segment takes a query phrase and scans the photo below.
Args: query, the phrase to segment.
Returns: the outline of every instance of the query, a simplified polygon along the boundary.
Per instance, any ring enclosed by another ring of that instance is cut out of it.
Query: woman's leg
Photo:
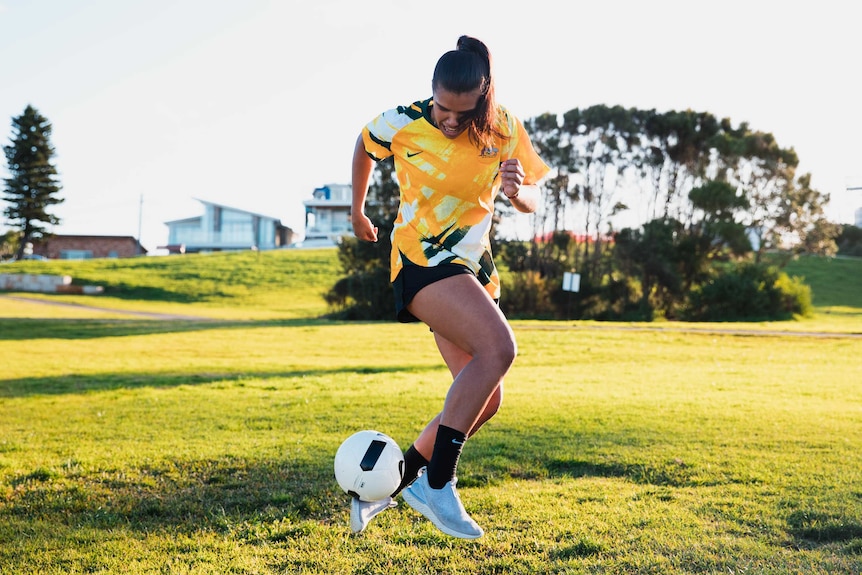
[[[457,377],[463,369],[472,358],[471,356],[435,332],[435,340],[443,358],[449,368],[453,379]],[[469,432],[468,436],[474,435],[482,425],[494,416],[500,408],[502,402],[503,388],[503,381],[501,380],[499,385],[495,389],[488,401],[477,422]]]
[[[410,312],[428,325],[443,340],[461,352],[453,352],[445,343],[441,353],[451,353],[446,363],[457,372],[447,394],[441,414],[427,426],[422,438],[423,448],[430,438],[424,434],[436,425],[436,433],[426,473],[403,491],[403,497],[412,507],[424,515],[445,533],[458,537],[471,539],[483,536],[483,531],[467,513],[455,490],[457,464],[467,436],[483,423],[483,415],[497,409],[502,382],[516,355],[516,346],[512,331],[500,310],[474,276],[462,274],[444,279],[429,285],[418,292],[408,307]]]
[[[435,441],[440,420],[440,414],[437,414],[426,426],[405,454],[405,475],[401,484],[393,496],[415,480],[420,470],[427,465],[432,456]],[[444,338],[438,333],[434,332],[435,341],[442,356],[454,380],[473,357]],[[481,426],[496,414],[502,402],[503,382],[495,389],[473,429],[469,432],[468,437],[472,437]]]
[[[431,327],[437,337],[444,341],[441,351],[450,368],[457,371],[440,415],[439,423],[467,434],[473,431],[512,363],[517,351],[514,336],[508,323],[499,308],[474,276],[461,274],[430,284],[418,292],[408,307],[410,312]]]
[[[443,337],[438,333],[434,332],[435,340],[441,354],[454,380],[473,357]],[[434,442],[440,421],[440,414],[437,414],[428,424],[414,443],[414,447],[426,460],[431,458]],[[471,437],[478,431],[480,427],[497,413],[502,402],[503,386],[502,380],[489,399],[477,422],[467,435]]]

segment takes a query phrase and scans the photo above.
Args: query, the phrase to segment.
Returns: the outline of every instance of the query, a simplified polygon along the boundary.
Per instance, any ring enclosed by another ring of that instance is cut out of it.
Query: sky
[[[152,254],[169,239],[166,222],[203,214],[202,200],[275,217],[302,234],[304,205],[316,187],[331,183],[349,183],[353,148],[361,127],[382,111],[430,96],[430,78],[437,59],[465,33],[486,42],[493,56],[498,101],[522,119],[597,105],[645,109],[707,112],[773,135],[782,148],[794,148],[800,160],[798,173],[812,173],[812,187],[832,196],[826,215],[838,223],[854,223],[854,211],[862,206],[862,184],[862,126],[858,20],[849,2],[832,0],[791,3],[767,0],[684,1],[584,0],[476,1],[352,0],[0,0],[0,142],[12,143],[12,121],[30,104],[50,121],[63,202],[53,210],[62,221],[54,234],[134,235]],[[13,227],[0,218],[0,232]],[[8,178],[4,155],[0,175]]]

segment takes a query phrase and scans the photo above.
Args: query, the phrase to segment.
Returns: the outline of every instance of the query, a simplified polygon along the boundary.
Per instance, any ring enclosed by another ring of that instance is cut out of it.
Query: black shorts
[[[416,294],[423,288],[437,281],[460,274],[473,274],[472,270],[461,264],[441,264],[433,267],[426,267],[411,265],[403,267],[393,282],[393,288],[395,297],[396,317],[399,322],[408,323],[421,321],[406,309]]]

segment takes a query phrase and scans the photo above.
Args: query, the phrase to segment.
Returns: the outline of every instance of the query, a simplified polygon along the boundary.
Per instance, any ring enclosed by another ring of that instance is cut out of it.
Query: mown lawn
[[[347,500],[332,478],[332,457],[341,440],[360,428],[381,429],[406,446],[441,404],[449,382],[426,327],[388,323],[341,323],[318,319],[326,306],[303,295],[282,303],[286,291],[326,289],[338,271],[323,251],[280,253],[277,266],[262,253],[268,287],[223,288],[227,295],[205,297],[181,279],[181,265],[168,261],[138,277],[130,270],[72,268],[77,282],[112,281],[110,273],[127,274],[126,282],[176,294],[160,302],[108,292],[105,298],[62,297],[42,299],[207,317],[203,320],[161,320],[0,298],[0,574],[123,573],[364,574],[368,573],[859,574],[862,568],[862,340],[851,336],[854,324],[822,323],[837,333],[827,337],[813,335],[816,319],[791,322],[792,332],[811,331],[809,335],[771,335],[772,326],[722,325],[742,333],[691,333],[665,325],[642,326],[572,322],[514,322],[521,353],[507,381],[504,408],[466,447],[458,481],[466,505],[487,532],[475,543],[450,539],[404,504],[382,516],[358,537],[347,529]],[[249,255],[217,255],[189,263],[211,278],[253,265]],[[828,304],[859,311],[837,299]]]

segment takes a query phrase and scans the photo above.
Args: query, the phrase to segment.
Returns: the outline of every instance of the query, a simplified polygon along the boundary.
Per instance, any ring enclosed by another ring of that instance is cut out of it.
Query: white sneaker
[[[385,510],[397,506],[397,503],[390,496],[378,501],[368,502],[362,501],[355,497],[351,497],[350,520],[350,528],[353,533],[360,533],[365,529],[372,519]]]
[[[402,491],[402,497],[411,507],[426,517],[441,531],[452,536],[465,539],[475,539],[481,537],[485,532],[467,513],[455,488],[457,480],[455,478],[439,490],[429,487],[427,473],[422,475],[408,487]]]

